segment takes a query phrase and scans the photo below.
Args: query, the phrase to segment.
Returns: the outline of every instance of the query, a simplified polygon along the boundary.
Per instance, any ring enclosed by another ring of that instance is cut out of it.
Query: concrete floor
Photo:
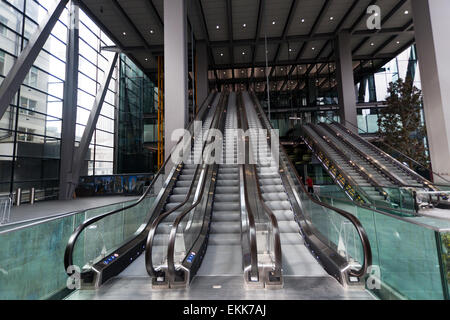
[[[256,289],[245,289],[242,273],[227,276],[221,275],[217,272],[209,272],[209,277],[199,272],[188,289],[159,289],[153,290],[150,277],[146,273],[144,264],[145,260],[143,254],[120,274],[107,282],[100,288],[96,290],[78,290],[67,297],[68,300],[243,300],[247,299],[256,300],[360,300],[374,299],[372,295],[364,290],[356,287],[344,289],[337,281],[322,270],[322,275],[317,277],[316,273],[303,276],[284,276],[284,288],[278,290]],[[201,269],[210,266],[211,262],[204,260]]]
[[[138,199],[138,196],[104,196],[102,197],[93,197],[79,198],[72,200],[56,200],[37,202],[33,205],[27,204],[23,204],[18,207],[14,205],[11,209],[10,220],[8,224],[3,224],[2,227],[5,226],[18,223],[31,221],[39,219],[53,217],[68,213],[81,211],[97,207],[123,202]]]
[[[296,277],[288,276],[284,277],[284,288],[278,290],[256,289],[245,289],[243,276],[196,276],[188,289],[152,290],[151,279],[147,277],[117,277],[112,279],[97,290],[79,290],[69,296],[67,300],[244,300],[248,299],[255,300],[368,300],[374,298],[367,291],[353,288],[345,289],[332,277]]]

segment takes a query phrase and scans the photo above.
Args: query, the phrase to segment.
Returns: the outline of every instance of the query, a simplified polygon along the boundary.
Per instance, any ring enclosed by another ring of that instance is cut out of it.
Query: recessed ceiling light
[[[126,34],[126,32],[121,33],[125,36]]]
[[[282,71],[283,71],[283,68],[279,69]]]
[[[154,30],[152,28],[150,31],[151,34],[154,34]]]
[[[218,25],[216,25],[216,29],[219,29],[221,27]]]
[[[410,11],[406,10],[404,12],[405,15],[409,14],[409,12]]]
[[[330,20],[333,20],[335,18],[332,16],[331,15]]]
[[[398,44],[400,44],[400,41],[395,42]]]
[[[304,23],[305,21],[304,17],[303,19],[302,17],[301,22]]]
[[[272,23],[274,26],[276,22],[274,21],[272,21]]]
[[[292,48],[289,48],[289,52],[292,52]]]
[[[369,44],[372,46],[374,46],[374,43],[372,42]]]
[[[148,61],[148,58],[145,58],[145,61]]]
[[[379,14],[377,12],[373,15],[375,16],[378,16]]]
[[[226,72],[223,73],[226,74]]]
[[[245,22],[242,26],[245,28],[246,27],[246,23]]]
[[[315,50],[315,47],[312,47],[312,50]]]
[[[223,56],[223,53],[220,53],[220,56]]]
[[[245,52],[242,52],[242,55],[245,55]]]

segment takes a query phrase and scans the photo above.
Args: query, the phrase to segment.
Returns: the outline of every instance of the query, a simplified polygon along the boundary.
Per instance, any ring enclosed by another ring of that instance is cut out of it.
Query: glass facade
[[[60,148],[62,117],[63,91],[65,79],[66,47],[68,31],[68,10],[64,9],[51,34],[11,103],[8,109],[0,120],[0,192],[11,192],[17,188],[27,189],[33,187],[40,191],[37,195],[45,198],[54,196],[54,192],[58,186],[59,176]],[[48,8],[53,5],[53,1],[11,0],[0,2],[0,81],[1,83],[12,67],[16,59],[26,45],[31,35],[36,31],[41,20],[46,16]]]
[[[52,31],[48,39],[6,112],[0,120],[0,193],[12,193],[18,188],[25,190],[35,187],[37,200],[48,199],[57,197],[59,181],[61,135],[67,48],[69,11],[67,6]],[[79,58],[76,131],[75,146],[78,146],[86,125],[98,89],[109,69],[114,53],[102,51],[100,47],[115,45],[95,23],[80,10],[79,35]],[[55,1],[10,0],[0,2],[0,83],[3,81],[26,44]],[[81,175],[113,174],[117,83],[118,75],[118,66],[116,66],[96,127]]]

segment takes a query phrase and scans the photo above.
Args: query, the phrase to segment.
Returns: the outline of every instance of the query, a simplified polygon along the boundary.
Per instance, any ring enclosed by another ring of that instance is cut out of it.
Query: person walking
[[[314,193],[313,183],[313,179],[311,177],[307,176],[306,183],[308,188],[308,192],[313,193]]]

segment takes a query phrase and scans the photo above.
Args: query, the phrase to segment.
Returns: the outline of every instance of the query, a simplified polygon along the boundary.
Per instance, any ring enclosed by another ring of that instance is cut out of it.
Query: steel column
[[[64,84],[64,97],[63,102],[61,144],[60,165],[59,200],[71,199],[70,186],[72,182],[72,171],[75,148],[74,144],[75,138],[77,110],[78,71],[79,61],[79,7],[78,0],[72,0],[70,6],[70,13],[69,32],[66,63],[66,80]]]

